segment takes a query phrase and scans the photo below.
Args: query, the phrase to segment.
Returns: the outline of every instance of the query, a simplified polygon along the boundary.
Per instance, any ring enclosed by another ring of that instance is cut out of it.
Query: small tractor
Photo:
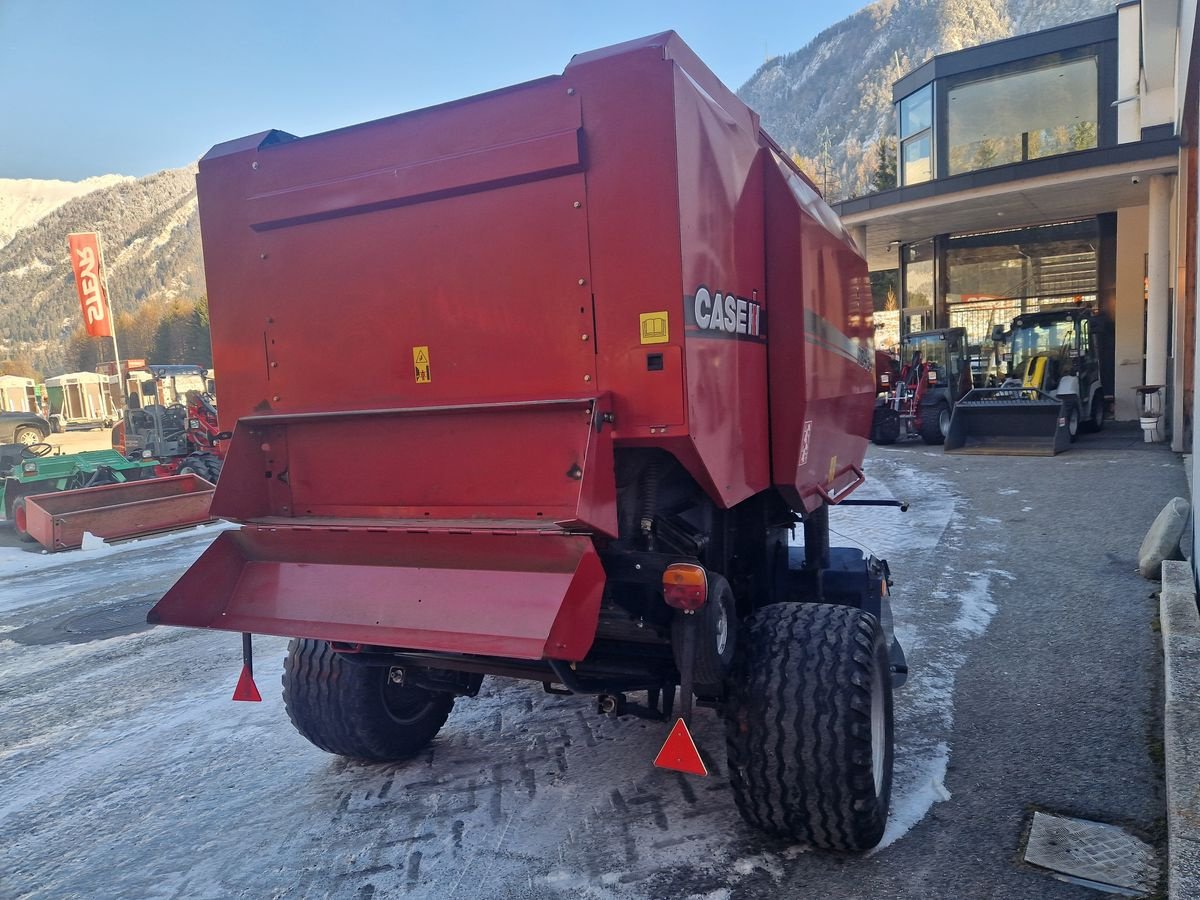
[[[893,755],[892,692],[908,670],[892,627],[889,566],[856,547],[830,547],[831,509],[898,502],[850,497],[861,484],[874,392],[872,301],[866,264],[844,226],[755,115],[671,32],[575,56],[560,75],[306,139],[271,130],[218,145],[200,160],[197,181],[215,365],[222,374],[222,421],[235,424],[211,512],[244,525],[222,533],[148,614],[150,623],[240,632],[244,663],[234,698],[253,700],[252,633],[290,636],[282,696],[292,723],[315,746],[346,757],[385,763],[419,755],[488,674],[530,680],[552,694],[591,695],[597,714],[644,717],[666,725],[655,765],[700,776],[712,771],[688,730],[701,704],[723,717],[732,798],[750,825],[822,848],[860,852],[881,841],[888,813]],[[353,362],[330,370],[311,365],[317,356]]]
[[[998,387],[974,389],[958,403],[946,443],[946,452],[1010,455],[1052,455],[1067,449],[1082,431],[1100,431],[1104,424],[1106,396],[1101,377],[1100,344],[1102,339],[1101,316],[1088,306],[1076,305],[1023,314],[1014,319],[1009,330],[998,324],[991,337],[998,350],[1006,345],[1002,358],[1006,377]]]
[[[131,460],[112,450],[105,450],[53,455],[53,445],[39,442],[32,444],[0,444],[0,506],[21,540],[33,542],[34,538],[28,530],[27,499],[31,496],[140,481],[155,476],[156,460]]]
[[[215,484],[220,474],[225,448],[217,422],[217,411],[211,394],[206,390],[205,369],[191,366],[150,366],[145,372],[145,378],[130,377],[131,390],[123,417],[112,429],[112,446],[121,454],[133,459],[152,457],[158,461],[157,474],[162,475],[193,474]]]
[[[877,398],[872,424],[871,439],[878,445],[894,444],[903,434],[918,434],[926,444],[939,445],[945,440],[956,403],[972,386],[972,370],[965,329],[958,327],[909,334],[901,342],[902,366],[890,389]]]

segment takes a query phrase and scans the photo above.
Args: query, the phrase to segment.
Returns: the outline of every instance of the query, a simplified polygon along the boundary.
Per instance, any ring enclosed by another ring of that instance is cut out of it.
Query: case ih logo
[[[713,292],[706,287],[700,286],[693,295],[685,298],[685,318],[688,325],[700,329],[705,337],[715,337],[762,342],[766,341],[765,311],[757,301],[739,297],[731,293]]]

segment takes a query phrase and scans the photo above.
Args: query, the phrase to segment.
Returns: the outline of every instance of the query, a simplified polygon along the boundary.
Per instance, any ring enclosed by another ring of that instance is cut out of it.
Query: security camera
[[[1135,175],[1131,177],[1131,183],[1134,185],[1140,184],[1141,180],[1139,175]]]

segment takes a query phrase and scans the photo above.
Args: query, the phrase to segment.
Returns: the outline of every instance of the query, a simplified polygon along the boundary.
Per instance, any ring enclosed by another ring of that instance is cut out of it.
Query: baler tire
[[[884,835],[890,799],[893,749],[892,680],[884,632],[877,618],[856,608],[828,604],[782,603],[763,607],[743,625],[743,642],[735,667],[725,721],[730,778],[736,804],[745,822],[761,830],[829,850],[861,852],[877,845]]]
[[[417,686],[392,684],[387,666],[365,666],[345,661],[325,640],[292,639],[284,663],[283,698],[289,718],[297,731],[314,745],[333,754],[373,762],[391,762],[411,758],[429,744],[445,722],[455,702],[452,694],[431,692]],[[412,709],[398,715],[396,708],[398,702],[412,703]]]
[[[950,414],[949,406],[945,401],[939,401],[938,403],[922,412],[921,421],[920,436],[926,445],[937,445],[945,443],[946,434],[942,427],[942,418],[943,414],[948,418]]]
[[[693,666],[694,693],[704,697],[719,696],[732,668],[737,648],[737,623],[735,598],[727,580],[721,575],[710,573],[707,602],[695,613],[697,629],[696,651]],[[683,630],[690,616],[677,610],[672,623],[672,648],[677,668],[682,669]]]

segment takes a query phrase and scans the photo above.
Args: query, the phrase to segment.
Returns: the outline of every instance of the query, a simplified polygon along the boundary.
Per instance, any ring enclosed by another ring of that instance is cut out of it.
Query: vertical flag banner
[[[87,334],[94,337],[109,337],[113,335],[111,313],[102,265],[98,233],[76,233],[68,235],[71,262]]]

